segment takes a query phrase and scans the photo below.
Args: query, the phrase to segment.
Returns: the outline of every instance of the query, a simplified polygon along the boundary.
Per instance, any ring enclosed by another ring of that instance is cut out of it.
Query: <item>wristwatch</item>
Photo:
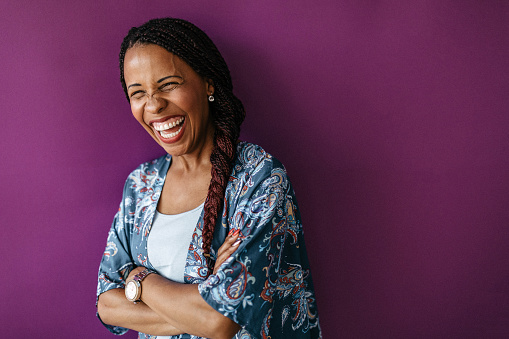
[[[128,300],[133,302],[136,303],[140,301],[141,294],[142,290],[141,285],[141,281],[147,276],[152,273],[155,273],[155,271],[150,269],[146,269],[141,272],[135,275],[133,279],[128,282],[127,283],[125,287],[125,295],[127,299]]]

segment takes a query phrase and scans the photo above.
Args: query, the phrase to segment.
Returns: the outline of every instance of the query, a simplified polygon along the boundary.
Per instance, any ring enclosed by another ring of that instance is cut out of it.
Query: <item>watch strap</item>
[[[140,282],[150,274],[152,273],[156,273],[156,271],[146,268],[146,269],[137,274],[133,277],[133,280]]]

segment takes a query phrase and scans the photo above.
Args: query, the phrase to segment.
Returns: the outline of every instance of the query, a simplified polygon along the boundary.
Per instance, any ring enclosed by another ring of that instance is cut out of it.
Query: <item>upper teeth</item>
[[[158,131],[163,131],[174,127],[180,124],[184,121],[184,117],[182,117],[177,120],[171,123],[170,122],[162,123],[154,123],[154,129]]]

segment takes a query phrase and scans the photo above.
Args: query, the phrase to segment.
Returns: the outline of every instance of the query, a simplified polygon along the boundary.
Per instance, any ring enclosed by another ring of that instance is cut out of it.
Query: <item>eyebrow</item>
[[[135,83],[130,85],[126,88],[129,89],[130,87],[137,86],[141,86],[141,84],[137,83]]]
[[[157,83],[159,83],[169,78],[176,77],[182,79],[182,77],[174,75],[170,76],[164,77],[158,80]]]
[[[165,80],[169,78],[175,77],[178,78],[182,79],[182,77],[174,75],[169,76],[165,77],[164,77],[158,80],[157,83],[160,83]],[[138,83],[134,83],[130,85],[126,88],[129,89],[131,87],[136,86],[140,86],[142,85]]]

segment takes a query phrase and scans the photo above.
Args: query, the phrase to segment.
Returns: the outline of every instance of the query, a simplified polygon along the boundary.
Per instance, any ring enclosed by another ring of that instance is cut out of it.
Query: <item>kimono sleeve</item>
[[[264,168],[258,168],[252,178],[253,186],[246,184],[242,189],[242,196],[238,198],[233,213],[228,213],[230,228],[240,229],[242,241],[238,249],[228,260],[223,263],[218,272],[199,285],[199,291],[206,302],[219,312],[243,327],[238,337],[243,335],[246,330],[251,338],[319,338],[319,334],[312,335],[311,332],[319,332],[318,320],[315,307],[314,295],[300,219],[292,186],[282,165],[265,161]],[[317,331],[309,330],[317,327]]]
[[[112,225],[108,234],[106,247],[102,257],[99,269],[97,290],[96,305],[100,294],[115,288],[124,288],[125,284],[125,280],[130,272],[135,266],[129,251],[129,238],[128,234],[132,219],[131,213],[129,213],[130,207],[132,200],[129,187],[129,178],[124,187],[122,201],[114,218]],[[129,329],[110,325],[103,323],[98,314],[96,315],[99,319],[113,334],[125,334]]]

